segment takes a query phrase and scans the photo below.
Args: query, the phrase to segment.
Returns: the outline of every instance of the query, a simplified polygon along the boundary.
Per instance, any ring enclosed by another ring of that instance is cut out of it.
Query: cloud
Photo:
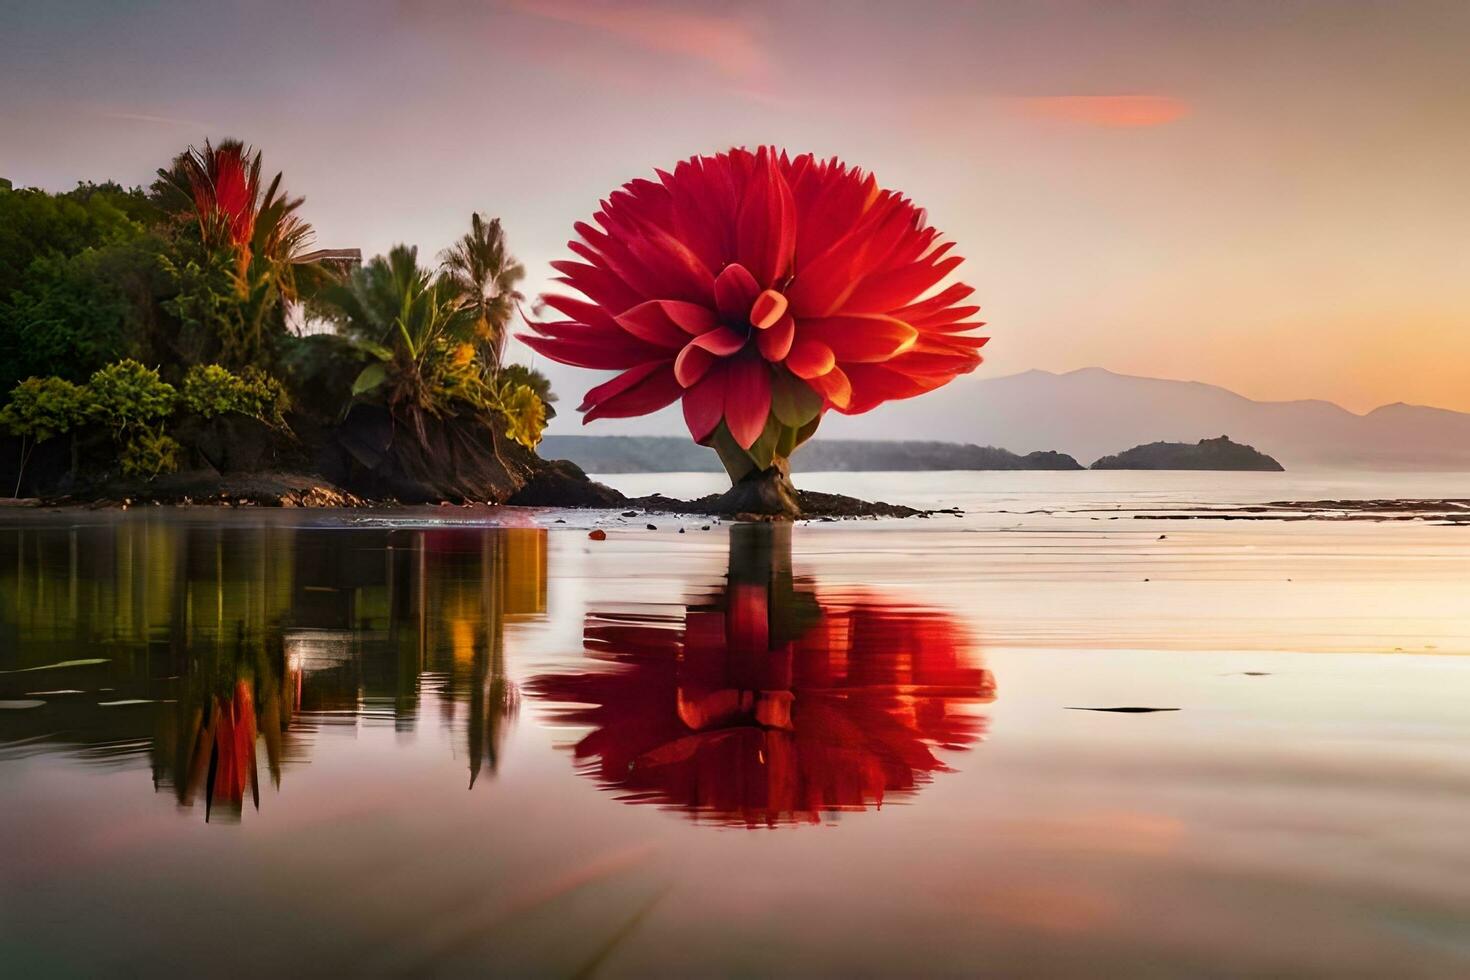
[[[513,0],[511,6],[524,14],[610,35],[629,44],[646,50],[704,63],[725,77],[733,79],[755,79],[768,72],[770,65],[765,46],[748,22],[727,15],[644,4],[614,4],[573,0]]]
[[[1168,96],[1152,95],[1075,95],[1057,96],[1018,97],[1008,100],[1027,116],[1084,125],[1111,128],[1136,128],[1166,125],[1188,116],[1192,111],[1192,106],[1184,100]]]
[[[96,114],[105,118],[131,122],[139,122],[195,129],[206,129],[205,125],[193,120],[140,112],[119,111],[107,109],[96,109]]]

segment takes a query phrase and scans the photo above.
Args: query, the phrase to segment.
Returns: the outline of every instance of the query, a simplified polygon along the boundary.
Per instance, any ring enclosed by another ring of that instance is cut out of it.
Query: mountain
[[[1052,452],[1033,452],[1023,457],[1003,449],[951,443],[923,441],[816,439],[799,448],[792,458],[793,470],[812,472],[841,471],[996,470],[1078,470],[1082,467],[1072,457]],[[545,458],[568,459],[591,473],[682,472],[720,471],[721,467],[717,455],[681,436],[571,436],[547,435],[537,451]]]
[[[1088,462],[1128,446],[1158,441],[1189,442],[1224,434],[1273,456],[1290,471],[1304,466],[1332,466],[1371,469],[1470,469],[1470,413],[1396,403],[1359,416],[1327,401],[1257,402],[1215,385],[1121,375],[1096,367],[1059,374],[1037,370],[991,379],[963,379],[929,395],[880,408],[883,437],[900,437],[905,433],[943,433],[950,439],[1005,446],[1015,451],[1054,449]],[[879,435],[860,417],[827,417],[818,436]]]
[[[1098,367],[1060,373],[1035,370],[994,378],[962,378],[926,396],[888,404],[856,418],[829,412],[812,446],[830,439],[899,440],[936,437],[958,443],[1004,447],[1017,453],[1052,449],[1087,463],[1130,446],[1159,441],[1191,443],[1225,434],[1274,457],[1289,470],[1327,466],[1374,469],[1470,470],[1470,414],[1406,404],[1386,405],[1362,416],[1321,400],[1259,402],[1211,384],[1121,375]],[[640,419],[598,421],[580,432],[588,434],[687,435],[677,407]],[[556,420],[556,431],[578,431],[575,417]]]
[[[1250,446],[1238,444],[1223,436],[1215,439],[1206,439],[1194,444],[1155,442],[1134,447],[1121,453],[1100,458],[1091,465],[1090,469],[1262,471],[1280,472],[1284,469],[1278,461]]]

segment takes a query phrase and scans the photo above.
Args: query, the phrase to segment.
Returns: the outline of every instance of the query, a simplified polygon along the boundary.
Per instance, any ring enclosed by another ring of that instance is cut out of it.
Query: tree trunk
[[[797,493],[791,481],[788,460],[777,457],[769,468],[762,470],[751,470],[743,476],[718,500],[717,507],[722,514],[747,514],[788,519],[796,519],[801,513]]]

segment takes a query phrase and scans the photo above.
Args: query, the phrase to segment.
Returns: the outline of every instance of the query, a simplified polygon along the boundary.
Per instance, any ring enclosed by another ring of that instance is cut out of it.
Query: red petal
[[[601,401],[587,411],[584,417],[584,423],[603,417],[629,417],[647,414],[665,407],[677,400],[685,392],[674,377],[671,362],[659,362],[646,376],[629,387]]]
[[[770,413],[771,395],[770,369],[764,361],[748,357],[731,362],[726,372],[728,377],[724,415],[726,423],[734,439],[742,449],[748,449],[760,437]]]
[[[681,350],[674,363],[675,377],[684,388],[690,388],[705,375],[717,359],[713,354],[691,342]]]
[[[760,286],[747,269],[738,263],[732,263],[723,270],[716,279],[714,287],[717,308],[722,316],[731,321],[744,321],[756,297],[760,292]]]
[[[695,338],[691,343],[706,350],[715,355],[724,357],[735,354],[745,346],[747,337],[728,327],[720,326]]]
[[[906,323],[888,317],[876,316],[837,316],[827,318],[803,320],[801,324],[802,337],[823,342],[832,349],[838,361],[865,363],[885,361],[911,348],[919,337],[918,332]]]
[[[808,379],[825,374],[834,368],[836,361],[835,355],[831,348],[820,341],[799,335],[794,342],[786,358],[786,366],[798,377]]]
[[[713,310],[706,306],[674,300],[661,301],[661,307],[670,320],[679,326],[689,335],[698,335],[713,329],[717,324],[717,318]]]
[[[695,442],[702,443],[711,435],[723,417],[727,386],[727,368],[721,364],[716,366],[697,383],[684,393],[682,404],[686,424]]]
[[[587,391],[577,411],[585,412],[597,404],[621,393],[642,381],[660,367],[660,362],[652,362],[639,365],[620,374],[608,381],[592,388]]]
[[[618,325],[629,334],[656,346],[676,350],[684,346],[688,341],[690,334],[671,318],[662,301],[648,301],[635,306],[615,318]]]
[[[789,313],[779,319],[776,324],[768,329],[757,331],[755,335],[757,348],[765,359],[772,362],[779,362],[785,359],[791,350],[796,334],[795,320]]]
[[[835,407],[842,410],[850,403],[852,388],[849,378],[841,368],[835,367],[826,374],[808,380],[808,384],[815,390],[822,395]]]
[[[856,313],[875,312],[884,313],[908,303],[941,280],[963,260],[957,256],[912,264],[891,272],[883,273],[866,278],[848,297],[843,308]]]
[[[618,331],[619,335],[627,340],[625,344],[608,343],[593,335],[587,338],[556,338],[525,334],[517,335],[527,346],[557,362],[574,366],[598,370],[623,370],[648,361],[650,356],[658,356],[659,350]]]
[[[555,294],[543,294],[540,299],[548,306],[574,321],[587,324],[600,325],[607,325],[612,323],[612,317],[597,304]]]
[[[774,158],[774,154],[768,147],[761,147],[755,157],[755,168],[743,193],[737,218],[737,242],[740,259],[762,286],[769,287],[789,271],[796,243],[796,216],[791,191]]]
[[[749,323],[758,329],[766,329],[776,324],[787,311],[788,301],[784,295],[773,289],[767,289],[757,296],[750,310]]]

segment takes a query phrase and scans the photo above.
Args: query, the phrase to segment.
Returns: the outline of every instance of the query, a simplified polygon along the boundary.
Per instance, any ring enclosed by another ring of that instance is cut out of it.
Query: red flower
[[[691,436],[710,445],[725,430],[742,451],[767,443],[781,457],[810,435],[828,407],[851,415],[937,388],[980,364],[978,350],[988,338],[970,335],[978,307],[961,305],[973,289],[957,283],[921,299],[960,263],[917,207],[896,191],[880,189],[873,176],[840,163],[765,147],[691,158],[653,180],[634,179],[603,202],[593,225],[578,222],[570,247],[583,261],[553,262],[563,282],[587,298],[547,295],[543,301],[567,319],[532,325],[539,334],[521,336],[530,347],[561,363],[622,373],[586,393],[583,419],[640,416],[681,400]]]

